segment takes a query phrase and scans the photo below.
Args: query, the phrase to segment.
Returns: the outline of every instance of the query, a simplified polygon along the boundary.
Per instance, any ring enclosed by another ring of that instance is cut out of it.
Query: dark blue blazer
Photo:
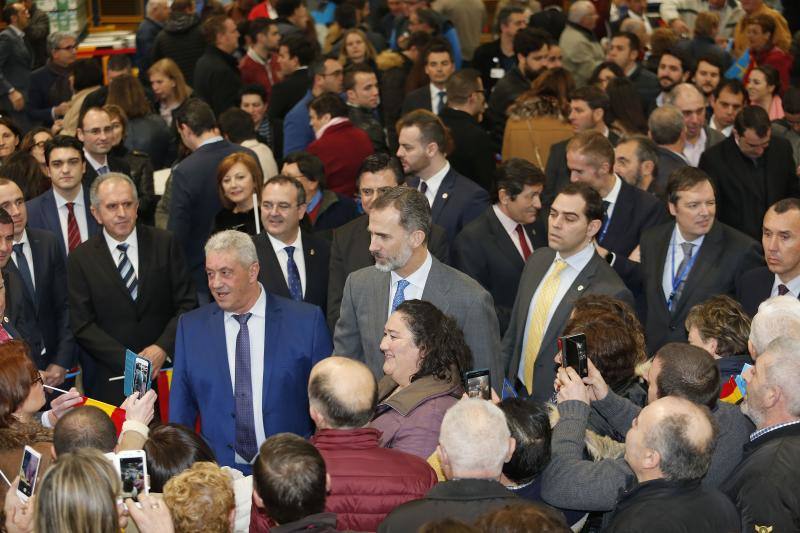
[[[57,236],[58,245],[64,258],[67,254],[62,232],[53,191],[54,190],[50,189],[41,195],[26,202],[28,217],[28,228],[40,229],[49,231],[53,233]],[[99,234],[101,229],[94,218],[91,214],[89,209],[90,203],[88,188],[84,186],[83,192],[86,209],[87,229],[88,227],[89,237]]]
[[[488,193],[473,181],[459,174],[452,167],[445,176],[437,192],[437,196],[431,207],[433,223],[440,225],[446,230],[448,242],[452,243],[456,236],[464,226],[482,214],[490,206]],[[409,186],[418,188],[419,178],[409,179]]]
[[[737,299],[741,304],[745,312],[752,318],[758,310],[759,305],[770,297],[775,278],[775,275],[765,266],[755,268],[744,273],[739,280],[737,287]]]
[[[199,415],[202,435],[210,445],[220,465],[237,468],[247,475],[252,471],[248,465],[235,464],[235,402],[228,362],[223,320],[225,314],[215,302],[180,316],[177,330],[173,380],[171,385],[169,421],[193,427]],[[308,411],[307,386],[311,367],[332,353],[333,347],[323,313],[318,307],[302,302],[297,302],[267,292],[262,407],[263,420],[266,436],[282,432],[290,432],[303,436],[311,435],[313,427]]]

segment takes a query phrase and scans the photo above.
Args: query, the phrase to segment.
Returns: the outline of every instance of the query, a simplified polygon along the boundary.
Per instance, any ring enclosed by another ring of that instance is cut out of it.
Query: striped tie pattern
[[[121,244],[117,245],[117,249],[120,250],[120,256],[118,266],[118,271],[125,285],[133,300],[137,299],[138,289],[138,281],[132,264],[127,255],[127,250],[129,246],[126,242]]]
[[[533,382],[534,366],[543,340],[547,318],[560,284],[560,275],[568,265],[563,259],[557,259],[550,273],[543,281],[540,287],[538,296],[529,320],[527,341],[523,351],[524,377],[524,384],[529,394],[533,393]]]
[[[68,246],[68,252],[72,252],[77,246],[81,244],[82,240],[76,217],[74,211],[74,202],[67,202],[66,205],[68,212],[67,218]]]

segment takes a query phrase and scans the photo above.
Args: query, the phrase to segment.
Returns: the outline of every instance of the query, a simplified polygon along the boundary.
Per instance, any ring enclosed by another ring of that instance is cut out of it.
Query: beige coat
[[[573,129],[566,120],[552,115],[543,115],[537,112],[537,101],[533,100],[514,104],[510,109],[509,115],[504,134],[502,149],[502,156],[503,160],[515,157],[526,159],[544,171],[547,163],[552,145],[572,137]]]
[[[559,45],[562,51],[563,67],[572,73],[577,87],[586,85],[593,71],[599,63],[604,62],[605,56],[603,48],[598,42],[591,40],[581,31],[567,23],[559,41]]]

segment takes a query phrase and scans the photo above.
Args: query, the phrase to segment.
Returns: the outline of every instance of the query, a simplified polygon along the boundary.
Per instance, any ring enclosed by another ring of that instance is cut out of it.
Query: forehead
[[[409,331],[404,319],[404,315],[399,312],[393,312],[390,316],[386,324],[386,329],[394,331],[401,333]]]
[[[450,54],[447,52],[432,52],[428,55],[427,62],[430,63],[440,63],[450,61]]]
[[[573,109],[578,110],[585,110],[589,108],[588,102],[584,100],[578,99],[571,99],[570,101],[570,105]]]
[[[682,201],[686,202],[693,201],[710,199],[714,199],[714,192],[713,188],[708,180],[704,180],[690,188],[678,191],[677,193],[678,199],[678,204]]]
[[[379,231],[384,232],[395,229],[401,229],[400,222],[400,215],[398,211],[392,207],[388,207],[380,210],[373,210],[369,215],[369,227],[370,231]]]
[[[706,61],[702,60],[701,59],[698,63],[697,71],[712,71],[719,72],[720,70],[718,67]]]
[[[110,122],[110,118],[108,114],[104,111],[100,110],[91,110],[86,113],[84,117],[83,124],[84,128],[90,128],[94,126],[105,124]]]
[[[397,186],[398,182],[394,172],[387,168],[376,172],[365,172],[360,177],[360,186],[363,187],[374,187],[372,188],[391,186]]]
[[[745,129],[744,133],[742,136],[747,143],[756,144],[764,142],[770,138],[771,134],[771,130],[768,128],[766,133],[763,137],[758,135],[754,129],[747,128],[749,129]]]
[[[362,38],[358,33],[353,32],[347,35],[346,42],[347,44],[359,42],[359,43],[363,43],[363,39]]]
[[[253,93],[249,93],[247,94],[243,94],[241,98],[241,103],[259,104],[263,104],[263,100],[260,94]]]
[[[297,178],[303,176],[298,164],[296,163],[284,163],[281,173],[287,176]]]
[[[326,59],[324,64],[326,71],[326,73],[330,73],[329,71],[341,70],[341,66],[339,62],[337,60],[333,59]]]
[[[800,232],[800,210],[796,209],[790,209],[782,213],[778,213],[772,208],[765,213],[764,226],[777,230],[790,230],[796,232]]]
[[[23,193],[14,181],[9,181],[11,182],[0,185],[0,200],[6,200],[19,198],[23,196]]]
[[[628,38],[624,36],[617,36],[612,38],[612,45],[617,46],[619,46],[630,47],[630,43]]]
[[[628,142],[620,143],[615,149],[615,157],[624,157],[630,159],[636,158],[637,143],[632,141]]]
[[[676,57],[669,54],[663,54],[659,63],[659,67],[681,68],[681,61]]]
[[[684,90],[678,94],[675,100],[675,106],[682,110],[691,108],[692,109],[703,107],[705,104],[704,99],[696,92],[692,90]]]
[[[377,78],[375,74],[371,72],[359,72],[355,74],[355,81],[357,85],[362,85],[372,83],[377,83]]]
[[[400,144],[417,144],[421,143],[421,132],[417,126],[409,126],[401,129],[399,137]]]
[[[82,158],[82,154],[77,149],[69,147],[59,147],[51,150],[49,157],[50,161],[57,160],[65,160],[75,158]]]
[[[552,207],[559,212],[568,212],[577,214],[584,218],[586,203],[582,196],[578,194],[567,195],[562,193],[557,196],[553,203]]]
[[[269,199],[279,201],[291,201],[295,200],[298,192],[296,187],[294,185],[287,183],[277,183],[270,181],[264,186],[262,194],[262,200]]]
[[[230,167],[226,173],[226,176],[231,175],[245,174],[250,175],[248,168],[242,162],[237,162]]]
[[[133,197],[133,188],[131,184],[125,180],[119,179],[109,179],[99,184],[97,191],[97,196],[101,201],[113,199],[118,201]]]
[[[62,47],[62,48],[70,45],[76,42],[76,39],[73,37],[65,37],[61,39],[60,39],[58,43],[58,47]]]
[[[245,268],[244,267],[239,260],[235,252],[230,250],[223,250],[219,251],[212,251],[207,254],[206,263],[207,268],[214,269],[222,269],[224,268],[234,270]]]
[[[727,102],[737,101],[738,102],[743,102],[745,96],[743,92],[739,93],[734,93],[731,89],[726,87],[722,89],[719,95],[718,100],[724,100]]]

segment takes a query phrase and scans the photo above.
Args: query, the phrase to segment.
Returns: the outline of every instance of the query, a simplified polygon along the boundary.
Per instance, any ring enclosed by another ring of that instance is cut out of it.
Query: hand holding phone
[[[573,368],[578,375],[582,378],[588,377],[588,363],[586,335],[582,333],[578,333],[573,335],[558,337],[558,346],[561,353],[562,367],[566,368],[569,367]]]
[[[19,481],[16,492],[18,497],[24,502],[27,502],[34,492],[37,481],[38,473],[41,461],[41,454],[29,446],[25,446],[19,473]]]
[[[147,473],[146,456],[144,450],[130,450],[117,453],[115,464],[120,475],[122,483],[122,499],[131,498],[137,502],[140,494],[149,494],[149,483]]]
[[[480,369],[478,370],[468,371],[464,373],[465,392],[469,398],[479,398],[491,401],[491,379],[489,369]]]

